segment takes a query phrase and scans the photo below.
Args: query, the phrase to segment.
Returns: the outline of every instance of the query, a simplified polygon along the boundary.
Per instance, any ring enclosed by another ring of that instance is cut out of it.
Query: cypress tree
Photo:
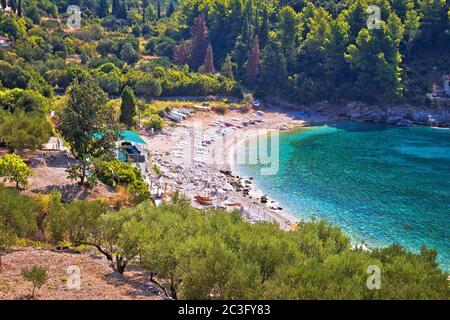
[[[161,17],[161,8],[160,1],[158,1],[157,4],[157,19],[159,20]]]
[[[213,74],[216,72],[215,69],[214,65],[213,52],[211,44],[209,43],[207,48],[205,57],[204,66],[203,64],[204,69],[203,71],[208,74]]]
[[[205,15],[203,12],[194,20],[194,24],[191,28],[192,45],[191,46],[191,64],[194,69],[198,69],[204,62],[206,50],[208,46],[208,32],[205,19]]]
[[[120,110],[120,122],[124,123],[129,128],[133,125],[134,119],[137,113],[136,103],[136,99],[133,90],[128,86],[126,86],[121,95],[122,100]]]
[[[18,0],[18,4],[17,11],[18,16],[21,17],[23,16],[23,9],[22,0]]]
[[[174,1],[170,1],[166,14],[167,17],[169,17],[174,13],[175,9],[173,2]]]

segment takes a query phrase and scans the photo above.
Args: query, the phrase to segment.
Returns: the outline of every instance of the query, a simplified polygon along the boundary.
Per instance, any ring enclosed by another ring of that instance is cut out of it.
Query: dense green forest
[[[20,195],[17,191],[0,188],[0,223],[0,250],[4,250],[13,244],[16,239],[34,239],[38,233],[45,234],[50,242],[74,246],[97,248],[99,253],[114,262],[116,271],[127,273],[128,264],[137,264],[154,273],[154,282],[164,288],[168,297],[186,299],[449,299],[447,275],[438,269],[436,261],[436,251],[424,248],[417,254],[407,252],[399,244],[368,252],[351,250],[349,239],[339,229],[324,222],[315,221],[301,224],[296,231],[284,232],[275,224],[250,224],[242,220],[239,215],[213,210],[201,211],[190,207],[190,203],[178,195],[174,195],[171,203],[158,207],[145,202],[134,208],[113,211],[103,201],[61,203],[59,194],[30,198]],[[367,268],[373,264],[381,269],[381,286],[379,290],[368,288],[367,280],[371,274]]]
[[[260,97],[269,92],[300,102],[361,100],[370,102],[389,103],[403,101],[422,103],[425,93],[430,91],[431,84],[450,70],[450,4],[444,0],[350,0],[346,1],[224,0],[143,1],[133,0],[73,0],[69,4],[81,6],[82,29],[70,31],[65,24],[69,1],[6,0],[17,14],[1,14],[0,32],[13,40],[13,51],[1,51],[0,80],[5,88],[32,89],[49,98],[53,92],[62,94],[74,79],[89,75],[94,76],[108,95],[119,95],[127,84],[140,94],[145,97],[218,94],[240,96],[238,85],[253,89]],[[379,28],[369,28],[368,19],[371,14],[369,4],[380,7]]]

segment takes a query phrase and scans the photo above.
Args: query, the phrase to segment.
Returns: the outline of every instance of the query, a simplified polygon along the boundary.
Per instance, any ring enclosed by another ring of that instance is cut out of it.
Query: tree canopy
[[[116,119],[113,109],[106,106],[107,95],[92,78],[88,78],[80,83],[76,82],[70,89],[68,103],[59,116],[59,128],[66,141],[70,144],[72,152],[79,162],[69,168],[70,177],[80,179],[80,183],[83,184],[89,172],[89,167],[95,158],[111,157],[117,132]]]

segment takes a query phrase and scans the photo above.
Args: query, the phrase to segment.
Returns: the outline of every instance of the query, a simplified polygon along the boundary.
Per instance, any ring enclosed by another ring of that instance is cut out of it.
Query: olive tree
[[[25,186],[28,182],[28,177],[32,174],[32,170],[28,167],[21,157],[15,154],[8,154],[1,158],[0,159],[0,177],[3,177],[4,181],[12,182],[16,184],[16,188],[19,189],[20,185]]]
[[[26,113],[22,110],[18,110],[12,114],[5,111],[0,111],[0,138],[9,148],[13,152],[17,150],[21,151],[25,149],[35,150],[39,148],[48,141],[52,134],[52,128],[45,116],[39,113]]]
[[[18,190],[7,189],[0,186],[0,269],[1,267],[1,254],[5,252],[10,246],[14,245],[16,239],[23,237],[31,237],[37,230],[37,215],[38,203],[33,199],[19,194]]]

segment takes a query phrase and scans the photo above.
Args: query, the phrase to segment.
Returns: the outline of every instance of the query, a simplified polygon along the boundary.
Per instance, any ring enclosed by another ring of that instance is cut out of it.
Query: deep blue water
[[[260,167],[256,165],[242,165],[238,168],[245,176],[252,176],[260,189],[278,202],[288,211],[298,217],[307,220],[313,217],[327,220],[340,227],[356,242],[363,240],[371,246],[384,246],[393,243],[400,243],[410,250],[418,251],[422,244],[439,250],[438,260],[443,269],[450,270],[450,131],[423,127],[404,128],[383,124],[348,122],[340,122],[335,124],[309,127],[293,132],[280,133],[280,166],[277,174],[269,176],[260,175]]]

